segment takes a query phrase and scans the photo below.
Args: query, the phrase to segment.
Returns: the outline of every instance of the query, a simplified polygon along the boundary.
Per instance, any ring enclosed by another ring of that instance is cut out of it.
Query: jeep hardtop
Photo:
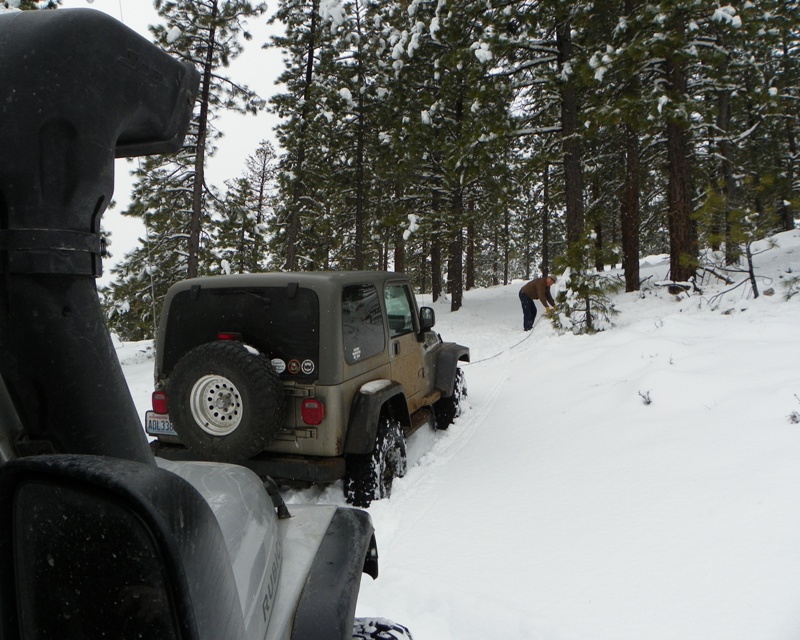
[[[345,494],[349,502],[362,506],[390,494],[393,477],[403,475],[406,468],[405,439],[420,427],[446,429],[458,414],[465,387],[459,361],[469,361],[469,348],[444,341],[432,330],[435,320],[433,308],[419,309],[408,278],[399,272],[352,272],[262,273],[188,279],[173,285],[166,296],[156,342],[154,409],[146,414],[146,431],[157,439],[153,446],[156,455],[174,459],[194,458],[242,463],[262,475],[290,482],[329,483],[343,478]]]

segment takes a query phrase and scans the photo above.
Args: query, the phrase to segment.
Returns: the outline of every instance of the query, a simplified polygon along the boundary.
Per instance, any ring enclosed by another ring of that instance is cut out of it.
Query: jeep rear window
[[[168,376],[180,357],[199,344],[215,341],[219,332],[240,333],[243,341],[284,366],[276,367],[282,379],[310,382],[317,379],[319,366],[319,301],[316,293],[309,289],[290,285],[282,287],[234,288],[199,288],[180,292],[172,299],[164,342],[163,373]]]
[[[342,314],[344,355],[346,363],[351,364],[383,352],[385,345],[385,330],[378,292],[373,285],[363,284],[361,285],[351,285],[344,288],[342,294]]]

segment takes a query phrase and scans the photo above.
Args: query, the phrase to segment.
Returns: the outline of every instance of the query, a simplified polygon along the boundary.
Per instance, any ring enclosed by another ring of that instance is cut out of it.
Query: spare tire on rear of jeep
[[[273,439],[283,423],[285,400],[283,389],[277,374],[267,357],[254,351],[237,341],[217,341],[196,346],[179,360],[167,382],[170,418],[183,444],[195,454],[206,460],[236,462],[244,461],[262,451]]]

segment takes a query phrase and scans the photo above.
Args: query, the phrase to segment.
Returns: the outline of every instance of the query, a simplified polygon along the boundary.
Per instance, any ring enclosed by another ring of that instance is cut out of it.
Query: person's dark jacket
[[[550,292],[550,288],[547,284],[547,277],[541,277],[533,280],[524,285],[520,291],[533,300],[539,300],[546,309],[549,306],[556,306]]]

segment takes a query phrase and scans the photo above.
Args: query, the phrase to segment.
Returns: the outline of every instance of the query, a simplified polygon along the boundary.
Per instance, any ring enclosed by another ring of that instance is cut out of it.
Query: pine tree
[[[222,201],[217,205],[217,214],[212,224],[214,228],[213,253],[221,271],[228,273],[253,273],[268,269],[267,240],[267,221],[272,215],[274,195],[276,155],[273,146],[267,141],[262,141],[255,153],[246,159],[244,175],[226,183],[227,189]]]
[[[141,160],[133,173],[136,180],[129,207],[122,215],[140,218],[145,224],[145,238],[140,239],[140,245],[122,259],[111,271],[116,278],[104,292],[104,303],[111,327],[125,340],[139,340],[152,336],[161,304],[169,286],[186,277],[188,257],[186,248],[190,230],[195,156],[194,151],[195,129],[192,127],[182,150],[174,156],[150,156]],[[202,246],[203,264],[210,264],[207,243]],[[206,212],[204,222],[210,222],[210,217]]]
[[[277,132],[283,149],[274,208],[268,211],[268,236],[260,235],[249,206],[255,196],[253,176],[242,174],[217,201],[214,226],[200,233],[199,272],[218,269],[222,260],[230,270],[404,268],[421,290],[451,294],[451,309],[460,307],[463,290],[549,272],[555,262],[571,270],[573,290],[592,290],[578,279],[594,280],[607,264],[622,260],[627,291],[639,288],[638,262],[642,254],[670,252],[672,279],[688,280],[696,270],[700,243],[725,249],[728,263],[746,256],[748,243],[780,228],[792,228],[799,195],[797,136],[800,115],[799,10],[797,0],[771,0],[734,7],[686,0],[598,0],[591,5],[545,0],[450,0],[434,3],[421,0],[281,0],[275,19],[285,22],[286,33],[272,42],[283,50],[287,66],[280,80],[285,88],[270,104],[281,119]],[[196,201],[197,190],[171,184],[167,164],[162,178],[173,194],[174,214],[185,219],[158,231],[185,242],[197,231],[185,222]],[[171,249],[188,269],[189,247]],[[270,252],[256,251],[260,243],[269,241]],[[202,257],[204,249],[213,249],[214,259]],[[159,225],[151,210],[151,229]],[[588,324],[598,316],[588,310]]]
[[[589,131],[593,145],[590,182],[592,186],[591,205],[591,219],[600,245],[602,227],[613,233],[612,244],[619,244],[627,291],[639,290],[639,264],[642,223],[642,191],[646,181],[642,153],[653,144],[654,131],[646,124],[643,89],[648,80],[648,50],[643,41],[648,31],[641,23],[641,2],[637,0],[610,0],[596,5],[593,12],[583,17],[590,22],[585,27],[587,35],[585,46],[592,77],[588,81],[586,113],[593,123]],[[601,250],[597,258],[604,257]]]
[[[151,28],[157,42],[175,56],[195,64],[201,72],[201,87],[195,107],[195,114],[182,149],[173,156],[150,156],[142,160],[133,174],[136,179],[129,208],[122,214],[142,218],[146,228],[146,238],[111,271],[118,278],[104,293],[104,301],[111,326],[125,339],[141,339],[152,334],[155,317],[168,287],[178,280],[208,273],[211,265],[207,225],[211,219],[205,202],[210,193],[204,178],[205,158],[213,152],[212,140],[220,135],[212,126],[214,115],[223,109],[255,111],[261,102],[252,92],[221,74],[221,70],[242,50],[238,38],[250,38],[244,28],[244,19],[261,14],[263,7],[249,2],[213,0],[191,1],[167,1],[157,0],[155,4],[160,16],[168,23]]]
[[[310,228],[324,216],[324,201],[316,195],[321,176],[314,173],[315,168],[327,169],[321,159],[329,140],[326,104],[330,93],[330,89],[316,80],[320,67],[331,62],[331,49],[324,49],[330,33],[322,28],[318,0],[281,0],[278,10],[270,21],[281,21],[285,27],[284,35],[273,37],[271,45],[282,50],[286,67],[278,80],[285,87],[285,91],[271,98],[271,109],[283,120],[276,128],[279,143],[286,152],[282,158],[279,182],[279,201],[272,229],[274,253],[284,259],[280,267],[292,271],[298,269],[301,259],[304,265],[327,263],[328,236],[323,235],[321,244],[301,246],[301,230]]]
[[[777,229],[788,230],[794,229],[794,218],[800,204],[800,180],[798,138],[800,130],[800,33],[800,4],[795,0],[770,0],[763,3],[758,3],[743,10],[743,21],[748,30],[749,39],[744,54],[754,61],[749,88],[757,99],[755,106],[747,105],[746,111],[750,125],[757,124],[744,143],[744,154],[749,160],[749,179],[743,187],[749,204],[762,215],[775,213]],[[756,110],[755,119],[749,116]]]
[[[155,8],[166,23],[152,28],[156,42],[177,57],[192,63],[202,73],[196,117],[197,135],[195,151],[194,178],[192,185],[192,214],[187,247],[187,275],[194,278],[199,272],[200,243],[205,195],[205,169],[206,155],[213,153],[209,142],[216,136],[212,124],[215,112],[224,109],[254,113],[264,104],[252,91],[222,75],[221,70],[242,51],[239,38],[250,39],[250,35],[245,29],[245,19],[259,16],[265,9],[265,4],[254,5],[246,0],[155,0]]]
[[[512,132],[517,138],[517,157],[519,163],[515,169],[521,193],[537,192],[544,200],[541,207],[526,207],[527,211],[546,216],[546,220],[524,221],[523,228],[541,230],[542,240],[534,255],[529,257],[520,276],[526,274],[536,256],[542,258],[538,268],[544,273],[548,271],[554,257],[567,249],[555,235],[547,235],[557,227],[563,228],[572,240],[582,237],[585,216],[583,187],[584,177],[583,102],[583,74],[580,54],[585,49],[581,41],[585,36],[579,26],[586,7],[555,2],[533,2],[521,0],[505,7],[494,29],[502,63],[501,72],[515,87],[512,106],[515,117]]]
[[[618,313],[610,296],[620,287],[617,282],[593,269],[590,264],[590,259],[596,239],[591,231],[584,237],[583,246],[572,245],[563,260],[566,267],[561,278],[560,290],[556,297],[557,311],[550,316],[555,327],[562,331],[569,331],[575,334],[593,333],[610,328],[612,317]]]
[[[494,57],[489,36],[499,11],[487,8],[484,2],[461,0],[451,4],[433,7],[421,2],[412,2],[407,13],[409,22],[407,29],[399,30],[401,43],[405,34],[406,42],[396,60],[403,63],[401,74],[416,66],[419,71],[410,76],[411,81],[424,83],[424,91],[419,92],[421,112],[408,115],[407,135],[411,138],[411,150],[421,154],[431,191],[438,191],[428,224],[441,231],[431,242],[441,242],[447,249],[447,275],[452,311],[461,307],[464,285],[464,233],[470,222],[470,210],[476,211],[483,194],[489,195],[481,186],[502,178],[496,168],[504,164],[509,139],[502,134],[510,128],[508,87],[502,78],[490,73]]]

